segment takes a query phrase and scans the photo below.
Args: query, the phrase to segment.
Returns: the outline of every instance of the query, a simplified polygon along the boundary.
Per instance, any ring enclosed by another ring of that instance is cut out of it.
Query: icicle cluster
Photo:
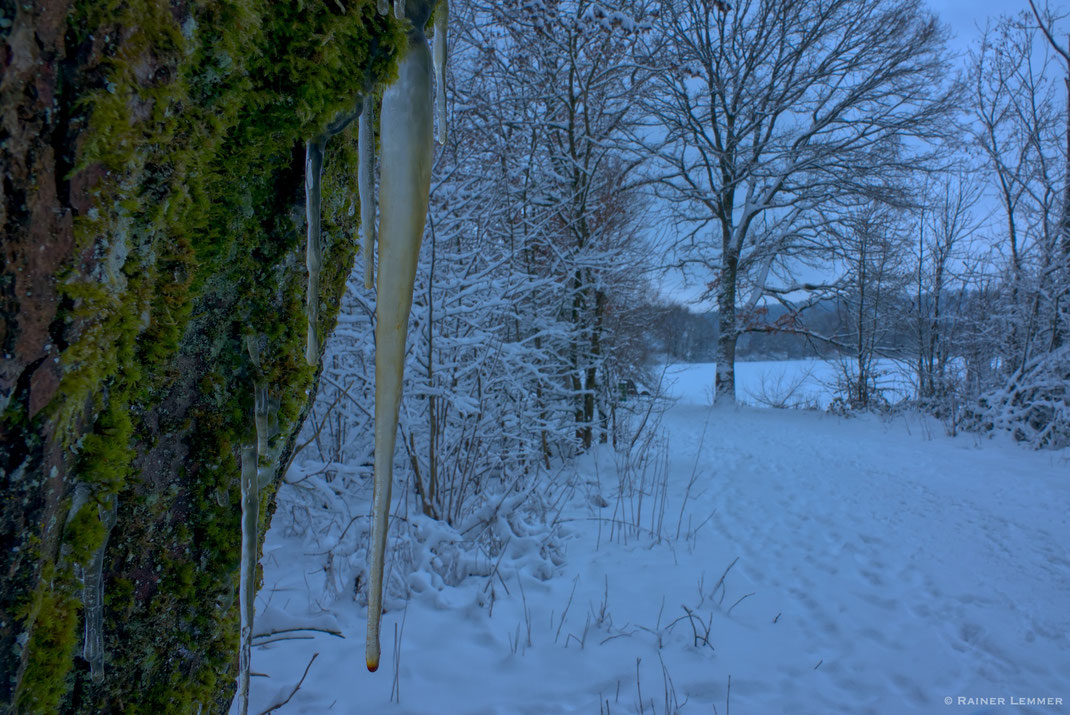
[[[271,394],[267,384],[258,380],[254,385],[254,422],[256,430],[256,443],[242,446],[240,483],[242,540],[241,545],[239,594],[240,626],[239,683],[240,712],[246,715],[248,708],[252,640],[255,610],[255,581],[258,558],[258,535],[260,491],[268,485],[274,475],[281,448],[271,442],[280,433],[278,414],[281,403],[279,396]],[[261,368],[260,337],[251,335],[245,340],[251,363],[256,368]]]
[[[393,457],[402,387],[406,334],[419,251],[428,207],[436,109],[438,116],[438,142],[446,141],[445,69],[447,56],[448,0],[393,0],[394,17],[409,23],[408,47],[399,63],[399,79],[383,93],[380,125],[381,167],[379,207],[376,349],[375,454],[372,541],[370,558],[369,615],[366,658],[369,670],[377,670],[380,657],[379,632],[382,608],[383,572],[392,480]],[[308,223],[308,343],[305,357],[311,366],[318,361],[320,337],[318,331],[319,276],[322,266],[320,189],[324,147],[329,134],[339,132],[353,117],[306,144],[306,208]],[[373,87],[363,93],[360,105],[358,181],[365,260],[365,286],[372,289],[373,252],[376,241],[374,184]],[[243,451],[242,493],[243,497],[242,630],[243,665],[240,688],[246,705],[248,690],[246,616],[251,634],[251,579],[245,571],[255,567],[255,517],[250,531],[246,509],[250,489],[255,490],[256,470],[249,476]],[[437,1],[442,3],[436,17],[434,58],[423,30]],[[257,418],[258,438],[271,430],[266,424],[261,431],[261,407],[269,398],[257,387]],[[390,0],[377,0],[378,13],[385,15],[390,12]],[[437,96],[432,94],[432,76],[437,86]],[[253,542],[247,551],[246,537]],[[261,437],[260,451],[266,447]]]

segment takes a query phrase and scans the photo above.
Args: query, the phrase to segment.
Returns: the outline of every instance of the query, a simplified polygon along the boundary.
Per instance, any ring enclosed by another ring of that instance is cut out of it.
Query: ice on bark
[[[240,715],[247,715],[248,711],[252,639],[255,610],[255,581],[257,557],[259,494],[257,468],[257,450],[255,446],[244,445],[241,454],[241,518],[242,538],[240,564],[239,599],[240,621],[239,684]]]
[[[306,142],[306,219],[307,227],[306,262],[308,273],[307,298],[306,312],[307,320],[306,363],[311,366],[317,365],[319,359],[320,339],[318,333],[320,293],[320,275],[322,268],[321,209],[321,184],[323,160],[326,138],[323,134]]]
[[[363,239],[364,271],[365,288],[371,290],[374,286],[374,250],[376,238],[375,217],[374,169],[375,158],[374,149],[374,94],[369,91],[363,96],[363,110],[360,118],[358,132],[358,187]]]
[[[320,344],[319,328],[320,275],[323,265],[322,218],[322,176],[324,153],[328,139],[344,130],[360,113],[363,104],[359,101],[352,111],[339,113],[322,134],[306,142],[306,170],[305,174],[307,235],[306,250],[306,262],[308,273],[306,315],[308,324],[305,357],[308,365],[314,366],[318,363]]]
[[[445,75],[448,53],[448,30],[449,8],[448,0],[440,0],[435,16],[434,47],[433,55],[435,72],[437,128],[436,137],[439,144],[444,144],[446,140],[447,127],[446,106]]]
[[[116,522],[117,500],[114,495],[110,495],[105,499],[106,503],[98,506],[98,513],[105,530],[103,541],[93,553],[84,571],[83,598],[85,629],[85,638],[82,657],[89,663],[92,682],[101,683],[104,678],[103,605],[103,567],[105,551],[110,533]]]

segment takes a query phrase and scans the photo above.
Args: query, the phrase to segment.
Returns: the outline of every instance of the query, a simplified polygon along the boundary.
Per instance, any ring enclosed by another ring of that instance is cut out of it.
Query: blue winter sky
[[[951,44],[957,50],[965,49],[978,37],[988,18],[1004,14],[1011,14],[1030,9],[1026,0],[929,0],[929,4],[952,29],[956,35]]]

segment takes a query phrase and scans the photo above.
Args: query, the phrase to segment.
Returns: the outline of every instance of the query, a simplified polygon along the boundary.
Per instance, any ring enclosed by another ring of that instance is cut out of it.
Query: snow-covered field
[[[737,399],[741,404],[757,406],[810,407],[826,409],[833,398],[838,382],[843,381],[844,369],[837,361],[816,359],[737,362],[735,368],[737,384]],[[712,404],[715,363],[672,364],[665,369],[663,380],[670,393],[704,404]],[[886,400],[892,403],[913,396],[906,367],[886,358],[875,361],[874,370],[878,377],[877,384]]]
[[[335,630],[344,638],[311,629],[257,638],[251,712],[261,712],[289,696],[314,655],[318,655],[282,713],[759,713],[1070,713],[1070,463],[1067,453],[1033,453],[1002,439],[946,438],[939,424],[915,417],[842,419],[819,412],[708,408],[709,366],[669,369],[676,402],[661,418],[664,441],[643,473],[624,474],[608,446],[587,455],[557,480],[564,486],[553,529],[515,523],[516,540],[491,572],[449,588],[417,573],[412,599],[384,614],[384,663],[375,675],[364,670],[364,610],[348,593],[328,599],[323,590],[324,548],[310,532],[299,535],[300,513],[287,507],[286,489],[264,548],[264,586],[258,598],[258,634],[301,627]],[[548,538],[564,547],[557,567],[533,555]],[[299,459],[289,478],[299,479],[307,467]]]

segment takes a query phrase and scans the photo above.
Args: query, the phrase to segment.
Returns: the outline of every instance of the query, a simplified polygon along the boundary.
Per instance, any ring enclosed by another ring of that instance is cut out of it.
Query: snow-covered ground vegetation
[[[395,499],[383,633],[384,662],[376,676],[363,669],[364,574],[371,492],[370,470],[358,459],[336,460],[329,445],[354,442],[340,407],[305,426],[319,435],[291,464],[264,552],[253,653],[253,711],[260,712],[291,697],[281,712],[396,713],[879,713],[998,713],[978,698],[1060,698],[1067,705],[1070,564],[1062,547],[1070,538],[1068,456],[1065,452],[1031,451],[1008,438],[947,437],[939,421],[914,414],[842,418],[820,411],[711,407],[707,389],[714,383],[715,366],[669,366],[664,375],[665,398],[630,398],[617,447],[605,443],[569,463],[557,458],[525,484],[485,481],[472,509],[448,523],[425,516],[411,487]],[[742,388],[759,391],[763,370],[740,370]],[[1018,713],[1061,712],[1036,700],[1012,707]]]

